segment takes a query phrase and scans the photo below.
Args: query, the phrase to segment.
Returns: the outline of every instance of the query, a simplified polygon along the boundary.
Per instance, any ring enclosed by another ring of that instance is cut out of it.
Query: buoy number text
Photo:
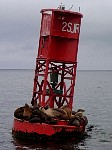
[[[75,33],[79,33],[79,24],[69,22],[67,23],[68,22],[63,22],[62,25],[62,31],[64,32]]]

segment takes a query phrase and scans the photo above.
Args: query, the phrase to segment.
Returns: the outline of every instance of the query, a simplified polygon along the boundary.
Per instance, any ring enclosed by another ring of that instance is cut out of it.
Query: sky
[[[112,70],[112,0],[0,0],[0,69],[35,69],[35,64],[38,47],[39,36],[41,16],[40,10],[44,8],[57,8],[61,3],[65,6],[68,11],[73,4],[72,11],[78,11],[80,6],[80,11],[83,15],[83,20],[82,18],[80,37],[78,55],[78,70]]]

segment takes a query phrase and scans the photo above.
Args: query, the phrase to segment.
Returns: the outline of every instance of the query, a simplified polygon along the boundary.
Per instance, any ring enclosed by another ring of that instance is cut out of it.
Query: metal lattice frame
[[[33,95],[32,99],[32,103],[33,105],[35,101],[43,106],[49,105],[50,107],[54,107],[55,105],[59,107],[60,107],[66,104],[70,106],[72,108],[73,99],[74,93],[75,80],[76,74],[76,69],[77,65],[76,61],[75,63],[56,62],[51,60],[45,59],[38,59],[37,57],[36,66],[34,82]],[[55,89],[56,90],[53,90],[50,82],[50,73],[54,72],[53,71],[52,69],[53,67],[57,68],[57,70],[59,77],[59,81],[56,86]],[[56,93],[58,92],[62,91],[61,92],[63,93]]]

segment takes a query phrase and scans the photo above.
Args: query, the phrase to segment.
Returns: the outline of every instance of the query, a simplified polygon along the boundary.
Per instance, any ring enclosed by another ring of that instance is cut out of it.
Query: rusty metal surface
[[[13,128],[12,130],[14,135],[17,136],[19,134],[23,134],[25,138],[26,137],[29,135],[29,136],[33,136],[35,135],[36,137],[41,136],[43,137],[43,134],[45,138],[47,136],[51,138],[52,137],[57,137],[62,135],[62,132],[67,138],[67,136],[71,136],[75,137],[77,134],[80,135],[84,133],[85,127],[83,126],[78,127],[74,126],[65,125],[61,125],[61,123],[58,125],[51,125],[44,123],[40,124],[42,123],[31,123],[27,121],[21,121],[20,119],[16,119],[15,117],[14,121]]]

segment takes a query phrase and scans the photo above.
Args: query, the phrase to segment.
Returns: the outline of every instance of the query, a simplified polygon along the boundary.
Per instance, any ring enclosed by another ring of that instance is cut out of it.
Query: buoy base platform
[[[52,124],[40,123],[31,123],[28,121],[24,121],[20,119],[14,118],[14,122],[12,130],[13,137],[24,139],[38,140],[42,140],[57,139],[57,140],[64,139],[69,140],[71,138],[76,138],[80,136],[84,133],[85,129],[85,126],[75,127],[77,126],[70,126],[65,123],[67,122],[63,120],[58,122],[57,123],[56,125]]]

